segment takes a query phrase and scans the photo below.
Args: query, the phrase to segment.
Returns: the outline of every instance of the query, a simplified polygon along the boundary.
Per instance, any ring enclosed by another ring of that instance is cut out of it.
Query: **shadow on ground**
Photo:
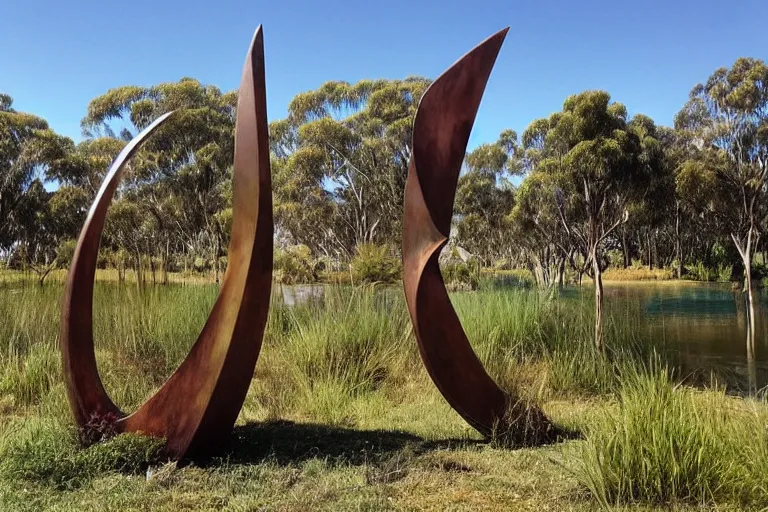
[[[236,464],[252,464],[268,461],[285,466],[297,465],[311,459],[326,459],[335,464],[363,465],[385,461],[407,452],[412,457],[438,450],[458,450],[485,445],[499,446],[493,442],[463,438],[429,440],[407,432],[392,430],[362,430],[310,423],[299,423],[283,420],[257,423],[251,423],[235,427],[227,448],[222,456],[197,461],[201,465],[217,464],[224,460]],[[578,433],[561,431],[555,443],[578,437]]]
[[[260,423],[252,423],[235,427],[228,448],[223,456],[206,461],[214,464],[224,459],[231,463],[246,464],[259,463],[268,460],[281,465],[295,465],[310,459],[320,458],[343,464],[362,465],[387,459],[404,451],[417,455],[440,449],[461,449],[486,443],[477,440],[465,439],[428,440],[407,432],[384,430],[360,430],[317,424],[279,420]]]

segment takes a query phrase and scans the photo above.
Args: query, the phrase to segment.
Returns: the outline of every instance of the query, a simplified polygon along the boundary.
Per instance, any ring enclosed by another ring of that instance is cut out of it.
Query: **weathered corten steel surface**
[[[160,118],[133,140],[120,154],[111,168],[90,211],[80,236],[67,281],[63,307],[60,339],[69,398],[76,422],[81,427],[101,418],[118,417],[115,430],[137,432],[166,438],[168,455],[178,458],[209,453],[215,450],[228,438],[246,396],[260,350],[268,312],[271,287],[273,245],[273,224],[262,30],[259,26],[251,44],[244,67],[238,101],[235,140],[232,231],[227,268],[217,300],[201,333],[187,357],[164,385],[133,414],[125,416],[107,395],[100,380],[95,360],[92,325],[93,287],[98,248],[108,208],[125,163],[149,134],[166,119],[167,115]]]
[[[470,133],[489,76],[508,28],[489,38],[464,56],[433,82],[421,99],[414,121],[412,151],[405,191],[403,254],[405,295],[423,361],[433,381],[449,403],[466,421],[483,434],[490,435],[498,421],[503,419],[508,406],[508,397],[488,375],[472,349],[449,299],[439,267],[438,257],[449,237],[456,188]]]

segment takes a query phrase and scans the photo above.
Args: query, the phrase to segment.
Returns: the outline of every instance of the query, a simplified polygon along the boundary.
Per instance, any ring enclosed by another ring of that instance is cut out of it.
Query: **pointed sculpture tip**
[[[172,110],[170,111],[169,111],[157,118],[154,123],[156,127],[163,123],[171,117],[175,117],[175,114],[179,111],[177,110]]]
[[[161,125],[170,117],[175,114],[179,110],[172,110],[163,114],[158,117],[144,130],[138,135],[137,135],[136,139],[142,139]]]
[[[503,43],[511,27],[507,27],[500,30],[489,37],[484,41],[478,45],[478,47],[492,40],[498,40],[500,45]]]
[[[255,31],[250,45],[249,52],[252,52],[254,48],[257,44],[262,44],[263,38],[263,27],[260,23]]]

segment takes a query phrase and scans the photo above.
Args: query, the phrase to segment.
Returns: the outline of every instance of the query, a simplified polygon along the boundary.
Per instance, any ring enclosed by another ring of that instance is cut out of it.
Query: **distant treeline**
[[[634,263],[672,269],[679,278],[691,271],[749,277],[754,253],[766,250],[766,176],[768,156],[768,68],[761,59],[739,58],[730,68],[717,69],[704,83],[696,85],[670,127],[659,126],[642,113],[629,118],[626,107],[603,91],[586,91],[566,98],[561,111],[532,122],[521,134],[506,129],[496,141],[480,145],[467,155],[456,197],[453,243],[469,252],[483,267],[528,268],[542,287],[562,285],[566,272],[579,282],[585,274],[598,281],[609,264],[626,267]],[[163,112],[181,110],[150,139],[133,161],[111,207],[102,245],[102,265],[165,276],[169,270],[210,272],[218,277],[225,265],[231,215],[233,138],[237,94],[187,78],[149,87],[123,86],[92,99],[81,122],[85,139],[77,144],[51,130],[44,119],[14,110],[11,96],[0,93],[0,256],[7,267],[31,269],[43,277],[53,268],[66,266],[89,205],[109,165],[128,140]],[[385,245],[397,259],[413,114],[430,80],[412,76],[403,80],[332,81],[295,97],[288,107],[288,118],[270,123],[270,133],[277,246],[283,249],[302,246],[306,257],[343,270],[362,244]]]

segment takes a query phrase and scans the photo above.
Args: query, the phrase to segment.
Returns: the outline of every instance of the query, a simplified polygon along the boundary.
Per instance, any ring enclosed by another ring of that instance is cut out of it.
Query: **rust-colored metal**
[[[165,384],[134,413],[126,416],[110,399],[101,382],[95,360],[92,324],[93,292],[97,255],[107,211],[125,164],[146,137],[166,120],[169,114],[162,116],[129,143],[114,162],[102,185],[82,230],[67,280],[62,313],[60,341],[70,404],[77,424],[85,428],[91,421],[116,417],[116,431],[139,432],[165,438],[167,453],[175,458],[209,453],[217,448],[229,435],[245,399],[261,347],[270,301],[273,246],[273,225],[262,29],[258,27],[245,61],[238,101],[235,137],[233,220],[227,267],[218,298],[202,331],[187,357]]]
[[[439,267],[438,257],[449,238],[455,192],[471,129],[489,76],[508,29],[492,36],[465,55],[433,82],[421,99],[414,121],[412,151],[405,191],[403,246],[404,286],[407,303],[418,342],[421,357],[434,383],[452,407],[471,425],[486,436],[490,435],[507,411],[509,399],[486,372],[472,349],[449,299]]]

